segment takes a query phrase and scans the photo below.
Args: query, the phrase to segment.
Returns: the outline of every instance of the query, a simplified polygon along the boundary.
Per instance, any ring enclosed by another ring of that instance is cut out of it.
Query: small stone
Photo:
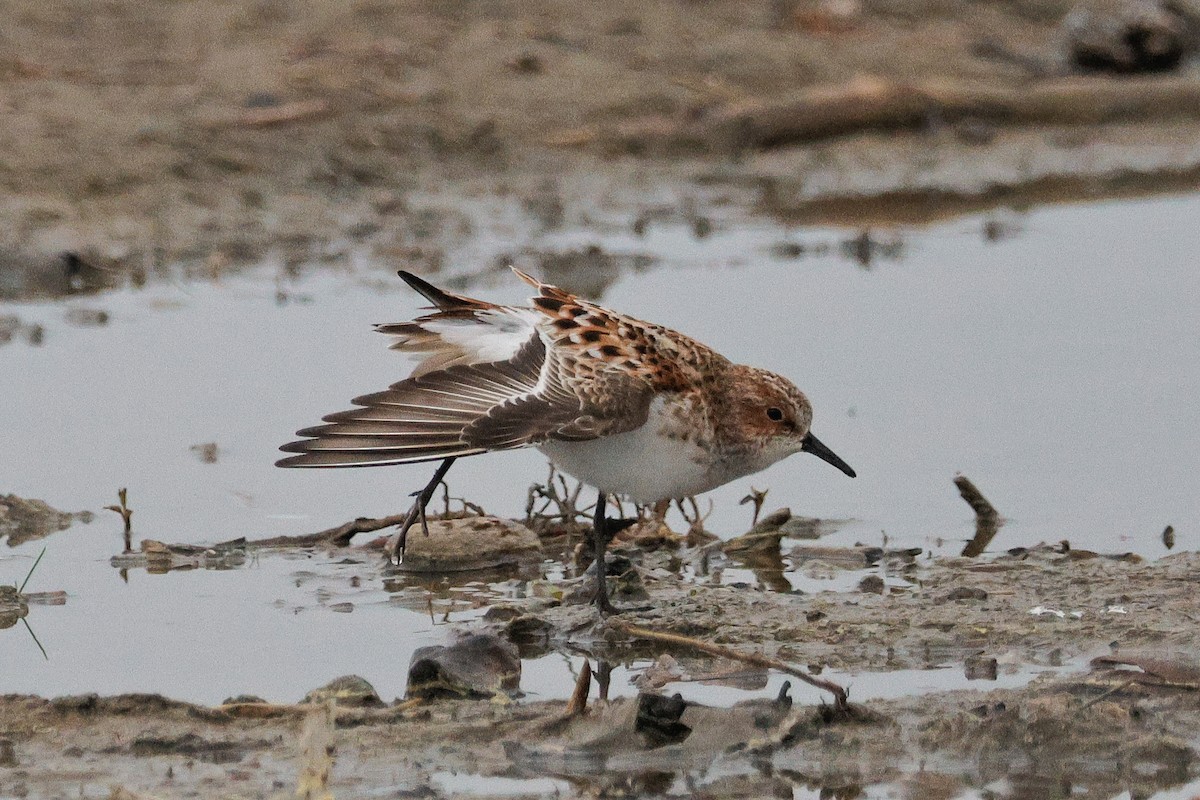
[[[419,648],[414,653],[409,666],[407,692],[408,698],[486,698],[501,694],[509,695],[518,691],[521,674],[521,662],[515,645],[492,634],[470,634],[447,646],[439,645]]]
[[[529,75],[541,74],[544,70],[544,64],[541,58],[535,54],[529,53],[522,53],[511,60],[508,64],[509,69],[518,74]]]
[[[351,707],[382,707],[384,704],[371,684],[361,677],[354,675],[347,675],[335,679],[324,686],[309,692],[301,702],[315,704],[332,700],[336,705]]]
[[[801,243],[788,241],[779,242],[771,246],[770,253],[774,258],[787,260],[800,258],[805,254],[806,250],[805,245]]]
[[[858,585],[858,591],[866,593],[883,594],[885,591],[885,584],[882,578],[877,575],[868,575],[861,580]]]
[[[1075,7],[1064,19],[1063,28],[1069,57],[1074,64],[1085,71],[1104,71],[1124,73],[1166,71],[1176,69],[1188,48],[1188,34],[1186,22],[1166,4],[1152,0],[1089,0]]]
[[[969,600],[987,600],[988,594],[985,590],[974,587],[956,587],[948,593],[946,599],[950,601]]]
[[[997,658],[978,655],[967,657],[964,662],[964,669],[965,677],[969,680],[996,680],[998,676],[998,663]]]

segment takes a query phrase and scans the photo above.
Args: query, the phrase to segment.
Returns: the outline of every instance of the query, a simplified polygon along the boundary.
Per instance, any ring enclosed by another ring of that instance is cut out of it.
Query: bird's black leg
[[[609,528],[606,517],[607,497],[606,493],[600,492],[595,506],[593,531],[594,549],[594,564],[596,571],[596,588],[593,601],[601,614],[606,615],[617,613],[617,609],[611,603],[606,586],[606,566],[605,557],[609,536]]]
[[[608,544],[617,533],[633,524],[637,520],[611,520],[606,517],[607,503],[607,495],[603,492],[599,492],[594,515],[593,535],[594,543],[594,561],[596,569],[596,589],[593,601],[602,615],[610,615],[623,611],[611,603],[606,585],[607,578],[605,555]]]
[[[397,532],[390,537],[387,543],[386,550],[390,560],[394,564],[402,563],[406,543],[407,533],[411,527],[420,521],[424,534],[429,535],[425,510],[435,491],[456,459],[454,456],[443,460],[426,486],[421,490],[411,495],[416,498],[404,521],[399,526]]]

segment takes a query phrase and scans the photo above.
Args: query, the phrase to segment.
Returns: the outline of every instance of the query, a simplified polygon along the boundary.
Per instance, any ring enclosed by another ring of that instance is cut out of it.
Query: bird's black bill
[[[803,439],[801,449],[816,456],[837,468],[850,477],[856,477],[856,472],[845,462],[809,432]]]

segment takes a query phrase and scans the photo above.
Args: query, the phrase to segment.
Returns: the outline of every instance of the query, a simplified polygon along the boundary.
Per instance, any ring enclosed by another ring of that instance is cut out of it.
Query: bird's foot
[[[638,521],[636,518],[632,519],[617,519],[606,517],[603,521],[603,533],[606,544],[614,539],[620,532],[634,526]]]
[[[385,550],[389,560],[393,565],[402,564],[408,531],[419,521],[424,535],[429,536],[428,523],[425,510],[435,491],[456,459],[452,457],[442,461],[429,482],[424,488],[409,495],[415,498],[413,505],[396,532],[388,539]]]
[[[428,522],[425,510],[430,498],[425,496],[424,491],[417,491],[409,495],[416,498],[405,519],[398,527],[396,532],[388,539],[386,549],[390,562],[394,565],[400,565],[403,561],[408,531],[419,521],[424,535],[429,536]]]

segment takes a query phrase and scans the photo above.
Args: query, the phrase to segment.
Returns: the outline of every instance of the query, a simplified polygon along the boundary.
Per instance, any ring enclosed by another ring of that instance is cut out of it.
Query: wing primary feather
[[[445,458],[476,455],[487,451],[477,447],[461,446],[457,448],[445,448],[441,450],[390,458],[375,451],[327,451],[303,453],[278,460],[276,466],[294,468],[322,468],[384,466],[440,460]]]

